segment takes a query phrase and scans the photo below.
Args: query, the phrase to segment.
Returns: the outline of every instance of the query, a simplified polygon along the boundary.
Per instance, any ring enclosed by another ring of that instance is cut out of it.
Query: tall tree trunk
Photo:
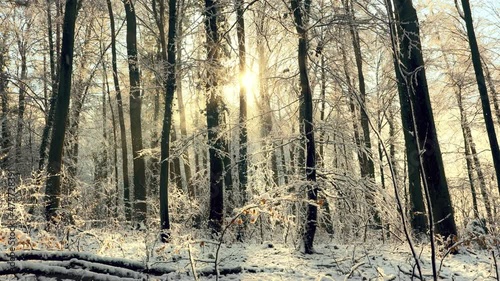
[[[446,54],[444,48],[442,47],[444,61],[451,81],[453,82],[456,87],[455,94],[460,115],[461,127],[464,140],[465,155],[470,185],[475,218],[480,218],[475,187],[473,177],[473,171],[475,170],[477,174],[481,193],[482,195],[489,223],[493,223],[493,220],[489,198],[486,185],[479,158],[478,157],[476,147],[472,137],[472,133],[464,106],[463,105],[463,99],[462,94],[463,82],[461,81],[461,77],[455,77],[453,73],[453,69],[450,64]]]
[[[466,25],[468,39],[472,57],[472,61],[476,77],[476,80],[483,110],[483,114],[493,160],[493,165],[495,169],[498,189],[500,193],[500,150],[494,126],[490,104],[481,62],[481,58],[475,34],[469,0],[462,0],[462,3],[464,18]]]
[[[127,52],[129,71],[130,93],[130,116],[133,162],[134,203],[134,217],[139,228],[143,226],[140,224],[145,224],[147,211],[146,198],[146,187],[145,164],[144,157],[139,154],[143,149],[141,118],[141,109],[142,99],[140,89],[140,76],[138,60],[137,43],[137,27],[135,10],[132,1],[124,1],[127,25]]]
[[[18,39],[18,47],[20,51],[21,63],[21,71],[19,87],[18,107],[17,130],[16,134],[15,151],[16,151],[15,162],[19,163],[21,159],[22,138],[24,126],[25,101],[26,92],[27,66],[26,51],[27,53],[27,45],[26,47],[27,42],[20,39]]]
[[[10,133],[8,121],[8,117],[9,105],[7,92],[8,76],[6,72],[6,60],[7,48],[4,40],[0,40],[0,87],[1,109],[1,130],[0,153],[0,168],[5,169],[8,167],[8,159],[10,148],[11,148]]]
[[[363,134],[361,138],[363,145],[363,151],[361,155],[362,162],[361,163],[361,176],[369,178],[370,180],[369,186],[373,186],[375,183],[374,165],[372,157],[370,131],[366,105],[366,89],[365,80],[363,72],[362,57],[359,36],[359,34],[355,24],[355,16],[351,1],[347,0],[344,4],[346,11],[351,19],[350,30],[351,38],[354,52],[358,78],[359,96],[355,94],[358,104],[359,102],[361,127]],[[374,198],[374,189],[367,191],[366,195],[368,203],[371,207],[370,213],[373,214],[372,218],[373,222],[376,226],[380,226],[381,220],[379,212],[375,205]]]
[[[464,135],[465,138],[470,149],[471,154],[474,164],[474,169],[476,172],[478,178],[480,190],[482,196],[486,211],[488,220],[489,223],[493,223],[492,208],[489,199],[485,178],[478,155],[475,142],[472,137],[472,133],[467,117],[465,110],[463,107],[462,102],[461,89],[459,89],[456,94],[456,95],[461,116],[461,123]]]
[[[457,90],[456,95],[458,106],[460,113],[461,125],[464,141],[464,145],[466,162],[469,181],[470,185],[472,200],[474,213],[474,217],[478,219],[480,218],[477,201],[476,190],[474,184],[474,178],[473,176],[474,166],[472,162],[472,157],[470,149],[469,136],[468,138],[466,126],[468,126],[467,122],[468,122],[463,106],[462,102],[461,89],[460,85]]]
[[[60,66],[59,67],[60,71],[58,87],[58,96],[55,111],[54,127],[53,127],[49,153],[48,170],[48,176],[45,193],[46,201],[46,207],[45,214],[48,221],[52,221],[56,214],[60,201],[59,197],[60,193],[62,155],[68,115],[71,91],[71,84],[73,65],[73,55],[75,31],[75,25],[78,9],[78,0],[66,0],[65,11],[63,25],[63,34],[61,52]]]
[[[73,87],[76,91],[71,108],[71,112],[68,124],[69,126],[67,133],[66,139],[67,151],[67,155],[68,162],[67,164],[68,174],[67,178],[69,179],[68,190],[72,190],[76,186],[75,178],[76,180],[78,162],[79,148],[79,120],[83,105],[86,94],[86,89],[82,89],[84,82],[81,80],[74,84],[77,85]]]
[[[115,201],[113,202],[114,206],[114,214],[117,219],[119,215],[118,211],[119,207],[119,187],[118,164],[118,156],[117,131],[116,120],[112,102],[111,101],[111,97],[109,85],[108,81],[106,79],[106,86],[108,98],[108,103],[110,111],[113,131],[113,167],[112,165],[114,177],[115,191]]]
[[[493,102],[495,113],[497,120],[497,121],[500,125],[500,103],[498,99],[498,94],[496,90],[495,84],[492,78],[487,62],[483,59],[483,64],[486,77],[486,81],[490,90],[490,94],[493,100]]]
[[[307,30],[305,24],[304,15],[301,9],[303,4],[301,0],[291,0],[291,5],[293,13],[296,30],[299,36],[298,49],[298,61],[301,93],[300,106],[301,115],[304,119],[300,120],[301,130],[301,134],[305,137],[306,141],[305,147],[306,165],[305,175],[308,182],[307,195],[309,202],[307,207],[307,211],[305,227],[305,231],[303,235],[304,249],[305,253],[310,254],[314,253],[313,244],[317,223],[317,205],[316,205],[318,189],[316,181],[316,158],[314,134],[313,115],[313,108],[312,95],[308,77],[307,64]],[[305,11],[309,10],[310,1],[306,0],[304,4]]]
[[[326,64],[325,66],[326,60],[324,54],[320,53],[321,58],[320,59],[320,71],[321,75],[320,90],[320,121],[322,126],[319,133],[320,133],[319,140],[320,141],[319,146],[319,156],[317,162],[319,167],[324,168],[324,162],[325,156],[324,149],[326,140],[325,136],[326,134],[324,126],[325,126],[325,122],[326,100]],[[324,43],[319,43],[322,44]]]
[[[182,175],[181,176],[180,158],[175,155],[172,159],[168,161],[170,166],[169,172],[171,179],[179,190],[183,190]],[[172,119],[171,123],[170,128],[171,126],[170,133],[170,144],[171,142],[170,148],[171,152],[175,152],[177,149],[176,145],[178,140],[177,136],[177,132]]]
[[[246,188],[248,180],[247,169],[248,171],[247,156],[248,137],[247,132],[247,114],[246,89],[243,80],[246,74],[246,49],[244,11],[244,0],[236,0],[237,27],[238,47],[239,61],[240,88],[239,90],[239,153],[238,166],[239,186],[239,190],[243,199],[241,203],[246,204]]]
[[[106,63],[104,60],[102,63],[103,70],[102,95],[102,136],[103,137],[102,144],[102,150],[100,156],[99,162],[100,170],[100,180],[103,181],[107,179],[108,175],[108,149],[107,147],[109,142],[107,132],[108,131],[107,122],[106,97],[107,91],[106,87],[108,83],[107,78],[108,80],[106,67]],[[105,52],[102,46],[102,52],[103,58]],[[111,208],[111,206],[108,207]]]
[[[153,126],[151,134],[150,148],[153,149],[159,146],[160,136],[159,137],[158,126],[155,125],[158,124],[160,119],[160,90],[162,86],[160,73],[155,73],[155,78],[156,84],[153,105]],[[159,195],[159,188],[158,190],[159,183],[160,165],[159,158],[152,156],[149,162],[149,173],[150,171],[148,196],[151,198],[157,198]],[[158,43],[156,57],[157,62],[161,62],[161,47],[159,41]]]
[[[432,206],[433,218],[436,223],[435,227],[437,233],[447,238],[451,236],[456,236],[457,232],[451,200],[445,174],[441,152],[437,137],[436,129],[431,106],[425,71],[423,58],[421,48],[419,28],[417,14],[411,0],[395,0],[396,6],[395,11],[399,20],[399,24],[402,34],[400,34],[399,57],[405,71],[397,75],[403,78],[410,101],[410,108],[415,126],[415,134],[417,137],[417,147],[420,148],[419,155],[421,158],[421,173],[425,178],[429,193],[430,201]],[[395,70],[398,74],[402,70],[399,67]]]
[[[156,0],[153,0],[153,8],[155,12],[155,16],[160,35],[161,55],[163,62],[167,62],[163,75],[163,82],[165,93],[165,106],[162,133],[161,146],[160,187],[160,219],[161,229],[164,231],[161,236],[163,242],[167,242],[169,238],[170,223],[169,219],[168,202],[168,178],[169,174],[168,169],[168,161],[170,150],[170,133],[172,126],[172,114],[173,102],[176,85],[176,46],[175,42],[177,27],[176,29],[177,19],[177,5],[176,0],[169,0],[169,19],[168,42],[165,42],[164,17],[165,6],[163,0],[157,0],[159,4],[159,12],[156,14]]]
[[[178,20],[177,24],[176,49],[176,66],[177,80],[176,78],[177,85],[176,89],[179,113],[180,121],[180,133],[183,140],[187,138],[187,128],[186,113],[185,106],[183,98],[182,77],[182,65],[181,61],[182,57],[183,33],[183,21],[184,17],[185,1],[181,0],[178,4]],[[187,184],[188,194],[193,200],[196,196],[195,191],[195,187],[191,179],[191,173],[190,158],[188,149],[184,149],[181,156],[184,167],[185,178]]]
[[[390,22],[389,26],[391,31],[391,35],[393,52],[393,60],[397,83],[401,117],[405,144],[406,166],[409,188],[411,225],[413,230],[416,234],[421,234],[426,233],[428,227],[427,222],[421,182],[419,161],[419,154],[417,147],[413,116],[410,109],[410,95],[405,81],[399,68],[398,48],[400,42],[396,42],[402,35],[402,31],[400,25],[395,23],[400,18],[395,13],[396,21],[393,15],[392,0],[386,1]]]
[[[58,72],[56,68],[56,55],[54,51],[53,29],[52,25],[51,0],[47,0],[47,21],[49,48],[49,56],[51,79],[51,88],[52,86],[51,96],[49,104],[49,109],[44,127],[40,146],[39,155],[38,172],[41,173],[44,168],[47,151],[47,147],[49,143],[50,138],[50,134],[54,120],[55,108],[56,101],[57,97],[58,81]],[[59,47],[59,28],[57,28],[57,38],[56,42]],[[59,27],[59,24],[56,25]]]
[[[207,61],[208,66],[207,73],[207,77],[205,86],[207,94],[207,101],[206,110],[209,152],[210,194],[210,203],[209,226],[215,234],[221,231],[223,216],[224,205],[223,196],[224,190],[222,178],[224,170],[223,155],[220,155],[220,151],[224,151],[224,144],[223,140],[219,135],[220,128],[223,126],[219,112],[221,112],[222,103],[218,88],[219,78],[219,70],[220,46],[218,26],[218,18],[219,6],[215,0],[205,0],[204,21],[206,33]]]
[[[107,0],[107,3],[110,21],[111,33],[111,40],[112,62],[113,78],[116,96],[118,112],[118,120],[120,128],[120,133],[122,156],[122,165],[124,206],[125,210],[125,217],[127,221],[131,221],[130,185],[129,177],[128,164],[128,153],[126,131],[124,117],[123,106],[123,102],[120,88],[119,84],[117,64],[116,45],[116,36],[114,18],[114,13],[113,15],[111,0]]]

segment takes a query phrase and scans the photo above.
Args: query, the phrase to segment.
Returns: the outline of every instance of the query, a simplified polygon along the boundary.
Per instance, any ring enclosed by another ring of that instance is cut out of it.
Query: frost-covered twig
[[[495,253],[493,250],[492,253],[494,264],[496,275],[496,280],[499,281],[500,281],[500,278],[498,268],[497,262],[496,258]]]
[[[188,251],[190,263],[194,279],[196,280],[194,281],[198,281],[198,278],[194,262],[191,250],[191,246],[192,245],[188,244]]]
[[[417,278],[421,280],[424,280],[423,277],[418,275],[413,272],[410,272],[403,269],[398,265],[399,266],[397,266],[400,272],[407,275],[411,276],[413,278]]]
[[[221,233],[220,237],[219,238],[219,242],[217,246],[215,258],[215,265],[216,281],[219,281],[220,276],[219,269],[219,254],[223,239],[225,234],[231,225],[233,225],[236,220],[245,212],[251,209],[257,208],[258,206],[254,204],[251,204],[247,206],[234,216],[231,220],[226,226]]]
[[[365,262],[362,262],[355,264],[351,269],[349,273],[344,279],[344,281],[348,280],[357,268],[365,264]]]

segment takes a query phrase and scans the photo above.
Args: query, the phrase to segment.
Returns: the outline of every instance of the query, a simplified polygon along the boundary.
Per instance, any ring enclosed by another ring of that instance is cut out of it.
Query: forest
[[[0,280],[481,280],[500,280],[500,149],[496,132],[500,127],[500,2],[495,0],[0,0]]]

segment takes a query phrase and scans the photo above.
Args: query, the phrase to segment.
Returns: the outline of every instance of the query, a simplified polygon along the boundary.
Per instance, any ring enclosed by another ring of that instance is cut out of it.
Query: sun
[[[249,71],[247,71],[241,75],[240,76],[240,85],[244,85],[243,86],[247,92],[251,92],[258,87],[258,82],[257,78],[255,74]]]

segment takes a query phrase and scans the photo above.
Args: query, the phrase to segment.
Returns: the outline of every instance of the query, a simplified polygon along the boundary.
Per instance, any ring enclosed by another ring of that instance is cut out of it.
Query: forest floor
[[[160,276],[149,275],[150,280],[196,280],[193,276],[193,268],[196,272],[199,280],[216,280],[214,265],[217,258],[220,280],[317,280],[325,281],[332,280],[412,280],[412,272],[417,275],[413,260],[407,243],[397,242],[389,242],[383,243],[379,241],[361,243],[343,244],[332,241],[321,243],[321,238],[315,247],[316,253],[311,255],[305,255],[291,245],[271,242],[245,244],[236,242],[222,244],[219,249],[216,241],[203,239],[195,240],[188,236],[175,238],[172,243],[163,245],[154,241],[154,234],[147,234],[143,232],[135,232],[108,233],[94,230],[77,233],[69,242],[56,242],[55,237],[45,234],[38,234],[38,238],[30,240],[32,251],[85,252],[93,255],[130,260],[153,266],[159,266],[171,272]],[[496,268],[491,251],[480,249],[475,243],[458,246],[458,253],[444,256],[444,253],[438,253],[437,264],[441,280],[497,280]],[[420,257],[424,279],[432,281],[432,273],[430,255],[430,247],[419,244],[415,248]],[[0,232],[0,252],[7,253],[4,228],[4,235]],[[0,280],[20,280],[12,276],[0,276]],[[28,238],[18,231],[18,243]],[[25,280],[32,280],[29,275],[25,275]]]

